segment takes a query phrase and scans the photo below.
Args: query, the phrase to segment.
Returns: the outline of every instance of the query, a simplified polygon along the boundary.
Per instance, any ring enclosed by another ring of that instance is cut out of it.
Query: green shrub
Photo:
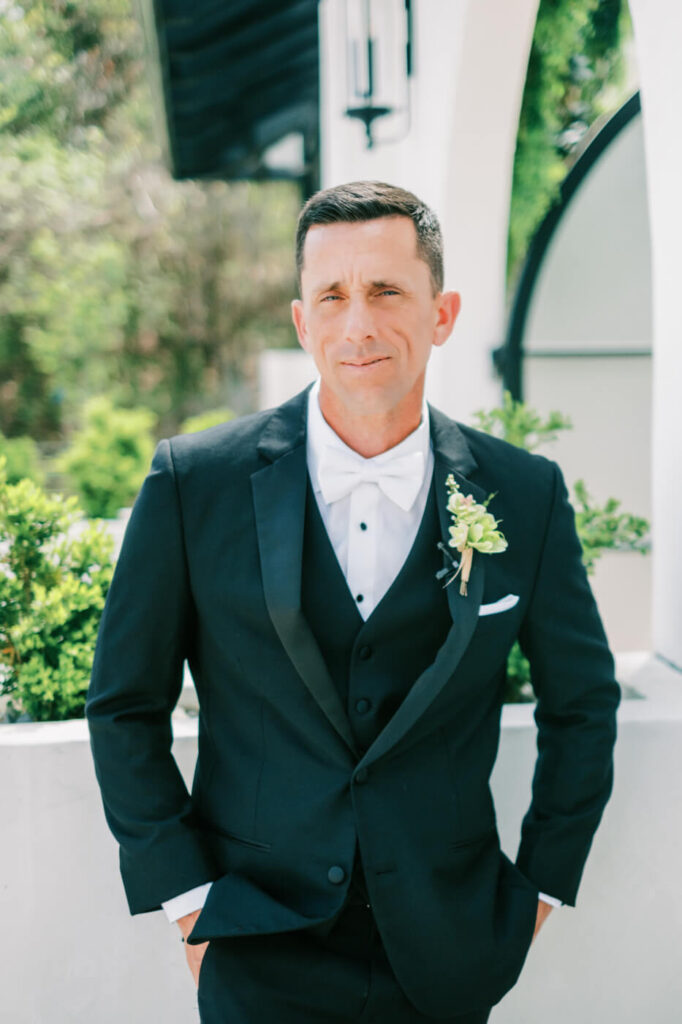
[[[180,428],[180,433],[194,433],[230,420],[235,418],[235,413],[228,408],[220,408],[206,411],[188,418],[181,423]]]
[[[10,718],[24,711],[34,720],[57,720],[82,717],[101,612],[113,572],[113,540],[103,527],[93,524],[75,526],[82,517],[75,497],[51,496],[27,478],[14,485],[7,482],[5,460],[0,457],[0,692],[10,696],[9,709]]]
[[[621,502],[611,497],[603,506],[596,505],[589,496],[583,479],[574,483],[574,495],[571,500],[575,513],[576,530],[583,549],[583,561],[589,575],[593,574],[596,561],[606,549],[631,550],[646,553],[649,549],[649,524],[646,519],[618,511]],[[474,425],[485,432],[531,451],[543,444],[555,439],[560,430],[572,428],[571,421],[560,413],[553,410],[544,422],[537,412],[525,403],[515,401],[509,391],[505,391],[502,406],[489,411],[479,410],[474,414]],[[507,665],[507,678],[504,698],[505,702],[521,702],[535,700],[531,679],[530,664],[523,654],[517,640],[510,653]]]
[[[107,396],[99,396],[87,401],[84,410],[84,427],[76,434],[70,447],[57,461],[58,468],[69,476],[87,514],[92,517],[114,518],[121,507],[132,504],[147,472],[154,450],[153,429],[156,423],[156,415],[145,408],[129,409],[116,408]]]
[[[40,466],[39,451],[37,444],[31,437],[24,436],[9,438],[0,433],[0,455],[6,456],[6,477],[8,483],[15,483],[24,478],[32,479],[39,484],[44,483],[44,475]]]

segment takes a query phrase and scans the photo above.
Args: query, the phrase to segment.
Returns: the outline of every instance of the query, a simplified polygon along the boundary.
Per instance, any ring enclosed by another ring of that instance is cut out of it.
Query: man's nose
[[[345,334],[347,339],[355,343],[360,343],[375,336],[376,328],[373,314],[368,302],[365,298],[356,297],[349,300],[347,308],[345,326]]]

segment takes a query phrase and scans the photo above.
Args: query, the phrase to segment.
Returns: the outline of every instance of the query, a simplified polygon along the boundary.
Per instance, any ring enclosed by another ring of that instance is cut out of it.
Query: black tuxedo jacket
[[[190,941],[300,929],[331,920],[343,903],[358,842],[373,909],[391,965],[409,997],[422,1012],[440,1017],[494,1005],[516,981],[531,942],[540,890],[574,905],[584,863],[614,781],[612,756],[620,691],[598,611],[588,582],[565,485],[557,464],[456,422],[429,405],[442,539],[448,538],[447,474],[480,502],[495,490],[490,509],[501,521],[509,548],[495,556],[475,553],[467,596],[460,596],[458,580],[446,589],[452,622],[447,638],[367,751],[357,752],[346,712],[301,607],[301,561],[307,473],[305,444],[307,388],[284,405],[191,435],[161,441],[132,512],[101,623],[86,711],[107,820],[120,846],[121,874],[132,914],[159,909],[161,902],[208,880],[215,880]],[[489,782],[497,750],[506,657],[517,636],[531,663],[539,733],[533,789],[515,864],[500,849]],[[190,796],[172,757],[170,715],[180,693],[184,659],[188,659],[200,701],[198,759]],[[479,616],[479,607],[512,593],[520,600],[502,613]],[[447,757],[454,752],[465,800],[455,806]]]

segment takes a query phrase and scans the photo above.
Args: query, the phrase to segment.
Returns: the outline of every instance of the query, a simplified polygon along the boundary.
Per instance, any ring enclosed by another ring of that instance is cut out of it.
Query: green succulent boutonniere
[[[449,585],[461,572],[460,587],[460,594],[466,597],[474,550],[487,554],[502,553],[509,545],[501,531],[495,529],[500,521],[487,511],[487,506],[497,492],[491,493],[483,504],[476,503],[472,494],[464,496],[453,476],[450,473],[445,482],[449,492],[447,508],[452,517],[453,523],[449,529],[450,536],[449,547],[455,548],[461,553],[461,559],[455,571],[446,568],[437,573],[438,578],[453,572],[444,585]],[[445,545],[440,542],[438,546],[449,558],[454,569],[455,563]]]

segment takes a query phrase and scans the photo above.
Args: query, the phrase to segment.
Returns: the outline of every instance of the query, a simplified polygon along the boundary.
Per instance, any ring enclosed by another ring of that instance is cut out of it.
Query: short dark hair
[[[305,238],[310,227],[314,225],[361,222],[383,217],[408,216],[415,226],[417,240],[417,254],[429,267],[434,294],[443,290],[443,245],[441,229],[437,218],[433,211],[414,194],[402,188],[378,181],[358,181],[328,188],[317,192],[308,199],[299,215],[296,231],[296,272],[298,288],[300,293]]]

